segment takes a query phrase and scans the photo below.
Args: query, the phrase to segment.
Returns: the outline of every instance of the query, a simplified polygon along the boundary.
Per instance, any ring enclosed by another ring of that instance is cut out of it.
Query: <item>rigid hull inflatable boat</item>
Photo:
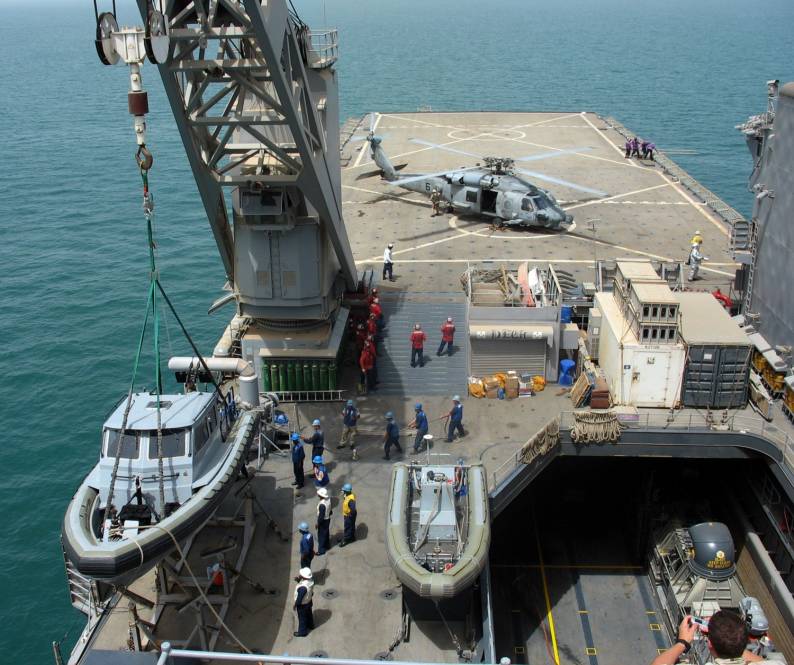
[[[233,485],[253,437],[259,416],[258,411],[242,411],[230,393],[222,397],[219,392],[188,392],[187,394],[160,395],[160,434],[158,438],[156,395],[138,392],[132,396],[125,430],[121,432],[128,400],[121,402],[103,425],[100,460],[84,480],[67,508],[62,529],[62,543],[66,559],[85,577],[117,585],[125,585],[153,566],[174,547],[175,541],[182,542],[206,523]]]
[[[486,474],[481,464],[469,465],[459,464],[396,464],[392,473],[386,533],[386,544],[389,558],[397,576],[406,587],[421,597],[437,599],[451,598],[470,586],[480,574],[487,560],[490,538],[490,526]]]

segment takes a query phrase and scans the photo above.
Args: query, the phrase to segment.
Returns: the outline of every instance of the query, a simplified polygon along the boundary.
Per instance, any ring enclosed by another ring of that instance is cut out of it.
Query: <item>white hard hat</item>
[[[454,395],[452,399],[454,400],[452,401],[460,402],[461,400],[460,396],[458,395]]]
[[[313,576],[311,569],[309,567],[305,567],[300,569],[299,573],[300,577],[304,579],[311,580]]]
[[[415,323],[415,330],[419,330],[421,329],[421,325],[419,323]]]
[[[314,419],[312,423],[312,426],[318,427],[316,426],[321,426],[321,423],[319,419]]]
[[[452,317],[448,317],[447,320],[447,322],[451,323],[453,322],[453,318]]]
[[[317,491],[317,495],[324,499],[329,497],[327,488],[322,487],[324,488],[319,488]]]
[[[393,243],[389,243],[388,246],[389,250],[390,249],[394,247],[394,244]]]

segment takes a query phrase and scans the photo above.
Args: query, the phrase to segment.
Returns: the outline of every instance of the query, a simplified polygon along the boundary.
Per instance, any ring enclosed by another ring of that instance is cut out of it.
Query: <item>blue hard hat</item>
[[[415,410],[419,411],[422,410],[422,404],[420,403],[416,403],[415,406]]]
[[[322,464],[323,460],[322,456],[318,455],[317,455],[312,458],[313,465],[314,464]]]
[[[354,406],[354,403],[352,399],[348,400],[347,401],[347,406],[350,407]]]
[[[304,532],[304,533],[309,531],[309,527],[308,523],[304,522],[301,522],[298,528],[300,532]]]
[[[278,424],[286,424],[288,423],[288,419],[286,415],[282,413],[280,413],[276,415],[275,422]]]
[[[352,491],[352,484],[348,483],[345,483],[342,487],[342,491],[346,493],[351,493]]]
[[[300,441],[300,435],[296,432],[291,434],[291,440],[295,442]]]
[[[318,419],[314,419],[312,423],[312,426],[320,426],[321,424],[320,420]]]
[[[394,414],[390,411],[385,414],[385,418],[388,420],[393,420],[394,418]]]

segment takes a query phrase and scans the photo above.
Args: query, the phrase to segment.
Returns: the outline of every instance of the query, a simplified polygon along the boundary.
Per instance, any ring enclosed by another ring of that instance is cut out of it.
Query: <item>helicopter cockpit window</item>
[[[477,201],[477,190],[467,190],[466,193],[466,201],[469,202],[476,203]]]
[[[532,203],[531,199],[527,198],[523,198],[522,200],[521,209],[524,211],[532,211],[533,209]]]
[[[540,197],[538,197],[533,199],[533,201],[537,209],[540,210],[546,209],[548,206],[547,202],[544,198]]]

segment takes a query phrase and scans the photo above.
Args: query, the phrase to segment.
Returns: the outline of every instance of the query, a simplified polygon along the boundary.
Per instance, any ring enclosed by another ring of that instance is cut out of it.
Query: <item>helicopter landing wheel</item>
[[[495,229],[501,230],[505,228],[505,224],[503,219],[499,217],[495,217],[493,221],[493,225]]]

